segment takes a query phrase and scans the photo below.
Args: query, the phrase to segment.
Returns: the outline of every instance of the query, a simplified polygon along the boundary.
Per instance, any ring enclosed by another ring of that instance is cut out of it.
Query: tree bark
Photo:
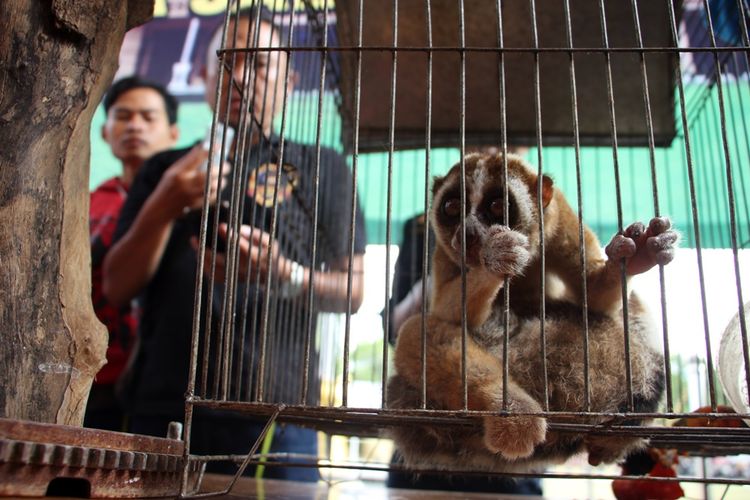
[[[105,0],[3,0],[0,16],[0,177],[0,417],[80,426],[93,377],[104,363],[108,332],[92,313],[88,224],[89,133],[92,116],[117,67],[119,49],[126,30],[151,18],[154,0],[109,1]]]

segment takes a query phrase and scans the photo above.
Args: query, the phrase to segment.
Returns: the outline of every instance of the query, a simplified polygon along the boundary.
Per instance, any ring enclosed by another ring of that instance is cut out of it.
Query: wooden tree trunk
[[[153,10],[153,0],[32,0],[3,0],[0,10],[0,202],[0,417],[73,425],[81,425],[92,378],[104,363],[107,340],[106,328],[94,316],[90,296],[90,258],[88,231],[89,130],[92,116],[117,67],[119,49],[126,30],[149,19]]]

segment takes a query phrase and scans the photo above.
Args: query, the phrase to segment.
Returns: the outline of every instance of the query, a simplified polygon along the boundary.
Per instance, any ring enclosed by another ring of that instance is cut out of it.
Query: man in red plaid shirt
[[[90,237],[92,260],[92,301],[97,317],[107,326],[109,333],[109,343],[107,351],[107,363],[97,375],[91,390],[84,422],[84,426],[112,430],[123,430],[124,412],[115,397],[115,386],[126,365],[136,340],[137,314],[134,302],[118,308],[108,302],[102,291],[102,263],[109,250],[119,214],[131,184],[143,162],[154,154],[173,147],[178,137],[178,130],[176,125],[178,104],[175,98],[161,85],[134,77],[121,79],[111,87],[104,99],[103,103],[107,117],[102,129],[102,137],[109,144],[113,154],[122,164],[122,175],[107,180],[91,193],[90,206]]]

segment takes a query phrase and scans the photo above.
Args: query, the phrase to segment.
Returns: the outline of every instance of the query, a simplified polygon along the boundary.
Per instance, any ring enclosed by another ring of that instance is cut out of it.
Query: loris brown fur
[[[627,277],[671,261],[677,236],[666,218],[654,218],[647,229],[637,222],[612,239],[603,256],[596,235],[584,226],[588,307],[589,409],[585,405],[584,347],[578,217],[547,175],[540,179],[519,156],[507,156],[508,226],[504,222],[504,157],[476,154],[465,157],[466,309],[467,326],[466,351],[467,409],[497,413],[507,409],[511,416],[484,415],[482,430],[424,425],[420,434],[409,428],[395,428],[393,435],[407,465],[504,471],[527,470],[587,450],[591,464],[614,461],[643,443],[639,438],[598,436],[547,431],[547,420],[539,415],[545,408],[544,384],[539,315],[541,259],[539,249],[539,191],[544,219],[545,277],[557,276],[564,286],[555,298],[547,297],[544,321],[549,412],[615,412],[629,411],[622,309],[620,259],[625,259]],[[433,409],[460,410],[464,407],[462,373],[462,293],[460,165],[456,165],[445,177],[434,180],[431,219],[437,242],[432,265],[432,298],[430,312],[426,316],[426,406]],[[633,409],[638,412],[655,411],[663,392],[662,355],[651,342],[652,327],[640,301],[632,293],[628,300]],[[414,315],[400,329],[394,357],[396,372],[387,385],[389,408],[420,408],[422,380],[422,317]],[[503,402],[503,282],[510,277],[507,401]],[[588,416],[584,418],[552,417],[549,421],[563,423],[601,423],[607,417]]]

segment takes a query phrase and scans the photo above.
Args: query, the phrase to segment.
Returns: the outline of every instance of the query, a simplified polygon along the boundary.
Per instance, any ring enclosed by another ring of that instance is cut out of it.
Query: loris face
[[[489,235],[500,226],[506,226],[505,218],[504,181],[502,155],[470,154],[465,159],[465,201],[466,263],[468,267],[480,266],[480,253]],[[455,263],[460,266],[461,262],[461,215],[460,164],[456,164],[443,178],[436,178],[433,186],[432,223],[438,242]],[[508,199],[507,227],[527,236],[531,244],[538,239],[538,214],[535,189],[537,176],[526,165],[520,157],[508,154],[507,169]],[[551,193],[551,181],[545,185]]]

